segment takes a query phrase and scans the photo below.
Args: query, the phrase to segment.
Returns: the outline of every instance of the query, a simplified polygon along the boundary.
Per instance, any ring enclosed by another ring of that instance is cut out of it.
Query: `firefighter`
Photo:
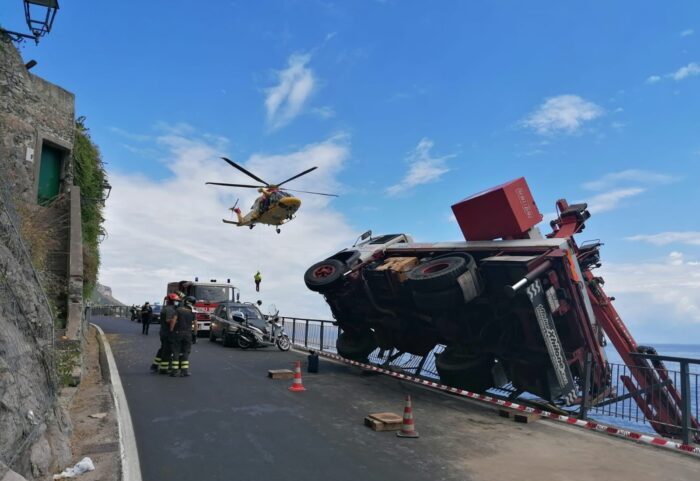
[[[175,293],[171,293],[166,297],[165,302],[160,315],[160,337],[161,345],[157,353],[151,366],[152,371],[162,374],[166,374],[170,368],[171,352],[170,329],[170,323],[176,316],[176,304],[181,298]]]
[[[196,300],[193,296],[189,296],[184,299],[183,304],[177,311],[175,320],[170,322],[172,349],[172,368],[169,375],[173,377],[180,375],[182,377],[186,377],[190,375],[189,368],[189,356],[192,346],[192,328],[195,318],[193,311],[193,306]]]
[[[153,310],[149,302],[145,302],[140,312],[142,325],[142,334],[148,335],[149,328],[152,321],[153,314]]]

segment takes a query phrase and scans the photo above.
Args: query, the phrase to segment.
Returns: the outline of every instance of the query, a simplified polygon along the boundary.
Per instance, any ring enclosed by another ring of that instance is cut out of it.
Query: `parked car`
[[[160,316],[162,309],[162,305],[160,304],[153,304],[152,307],[152,318],[151,323],[155,323],[159,324],[160,322]]]
[[[257,306],[251,303],[245,303],[230,301],[225,302],[221,302],[216,308],[211,316],[211,327],[209,333],[209,340],[213,342],[220,338],[223,346],[227,347],[234,346],[234,341],[236,333],[239,328],[240,323],[233,319],[233,313],[238,312],[242,313],[250,324],[259,328],[265,329],[265,318]]]

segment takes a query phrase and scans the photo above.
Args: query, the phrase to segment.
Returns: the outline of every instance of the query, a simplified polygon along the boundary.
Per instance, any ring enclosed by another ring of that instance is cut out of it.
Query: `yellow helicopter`
[[[226,163],[264,185],[237,184],[214,182],[206,182],[207,185],[214,185],[257,189],[262,195],[256,199],[252,206],[251,211],[244,216],[237,206],[238,200],[230,209],[237,214],[237,221],[221,220],[225,223],[240,226],[247,226],[251,229],[258,224],[264,224],[276,226],[276,233],[281,233],[279,226],[288,222],[293,219],[301,204],[301,200],[287,192],[297,192],[334,197],[339,197],[333,194],[288,189],[284,191],[280,189],[282,185],[309,173],[318,168],[315,166],[277,184],[270,184],[255,175],[229,159],[221,157]]]

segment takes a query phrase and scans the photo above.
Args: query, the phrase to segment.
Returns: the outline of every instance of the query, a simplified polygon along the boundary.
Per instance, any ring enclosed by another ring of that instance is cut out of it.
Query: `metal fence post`
[[[324,347],[324,324],[325,323],[321,322],[320,327],[320,351],[323,351]]]
[[[587,418],[587,415],[589,400],[590,383],[592,363],[592,353],[587,352],[585,357],[584,376],[584,383],[579,418],[583,420]]]
[[[294,317],[292,320],[292,342],[294,345],[296,338],[295,333],[296,335],[296,320]]]
[[[307,318],[305,321],[305,327],[304,346],[307,347],[308,347],[308,338],[309,322]]]
[[[690,444],[691,436],[691,421],[690,423],[691,415],[691,403],[690,382],[689,363],[685,361],[680,362],[681,378],[681,400],[682,422],[682,440],[685,445]]]

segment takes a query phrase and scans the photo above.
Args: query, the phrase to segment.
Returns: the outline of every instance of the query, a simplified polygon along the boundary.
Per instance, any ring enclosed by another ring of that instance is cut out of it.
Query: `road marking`
[[[141,471],[139,458],[133,426],[128,404],[113,354],[104,332],[98,325],[91,323],[97,330],[106,356],[110,376],[112,396],[114,401],[119,427],[119,438],[120,454],[122,469],[121,481],[142,481]]]

